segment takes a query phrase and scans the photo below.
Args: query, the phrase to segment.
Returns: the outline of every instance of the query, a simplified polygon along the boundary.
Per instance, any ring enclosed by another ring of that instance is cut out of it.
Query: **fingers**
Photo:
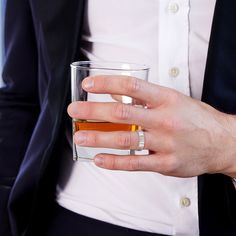
[[[100,154],[95,157],[94,161],[96,165],[102,168],[113,170],[117,170],[136,171],[143,171],[141,170],[150,171],[154,171],[158,170],[158,158],[155,158],[157,157],[153,155],[141,156],[121,156],[105,154]]]
[[[178,170],[180,166],[179,160],[174,157],[175,156],[159,154],[154,154],[142,156],[140,155],[134,156],[121,156],[106,154],[100,154],[95,157],[94,161],[96,165],[102,168],[113,170],[136,171],[152,171],[160,173],[164,175],[175,176],[179,177],[184,175],[179,174]]]
[[[74,138],[75,143],[80,146],[91,147],[110,148],[114,149],[131,150],[137,150],[139,145],[139,140],[138,133],[136,132],[123,131],[109,132],[90,131],[86,130],[87,131],[79,131],[75,133]],[[160,132],[158,136],[153,135],[152,132],[144,131],[144,149],[153,150],[160,153],[170,153],[174,151],[174,146],[169,137],[165,134]]]
[[[77,145],[89,147],[114,148],[112,149],[135,150],[138,148],[138,143],[139,141],[137,132],[127,132],[123,131],[111,132],[86,131],[80,131],[75,133],[74,137],[74,141]],[[151,149],[152,147],[152,139],[149,134],[150,133],[146,132],[145,137],[145,145],[144,149]]]
[[[119,102],[109,103],[86,102],[74,102],[69,105],[68,109],[68,113],[72,118],[77,119],[82,119],[95,120],[106,121],[114,123],[134,124],[147,128],[151,127],[151,124],[154,122],[149,110],[142,108],[120,103]]]
[[[100,93],[117,94],[129,96],[136,99],[143,101],[145,104],[149,104],[150,106],[155,105],[160,105],[164,103],[168,99],[170,91],[173,90],[160,86],[156,85],[134,77],[126,76],[112,76],[105,75],[101,76],[88,77],[84,80],[82,85],[85,90],[92,93]]]

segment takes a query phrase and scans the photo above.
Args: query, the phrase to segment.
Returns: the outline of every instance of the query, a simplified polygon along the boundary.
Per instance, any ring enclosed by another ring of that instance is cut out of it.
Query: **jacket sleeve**
[[[6,236],[10,235],[7,212],[7,202],[10,191],[16,177],[27,147],[38,116],[39,110],[37,79],[37,49],[31,13],[28,0],[9,0],[5,2],[4,19],[4,36],[3,34],[4,48],[2,78],[4,85],[0,89],[0,235]]]

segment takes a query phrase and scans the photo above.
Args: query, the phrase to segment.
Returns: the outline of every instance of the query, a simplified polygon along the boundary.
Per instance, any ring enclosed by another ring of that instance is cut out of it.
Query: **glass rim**
[[[116,61],[118,62],[112,61],[75,61],[77,62],[72,62],[70,66],[74,69],[89,70],[102,70],[121,71],[126,71],[130,72],[139,71],[147,71],[150,69],[147,65],[143,64],[134,63],[126,62],[122,62]]]

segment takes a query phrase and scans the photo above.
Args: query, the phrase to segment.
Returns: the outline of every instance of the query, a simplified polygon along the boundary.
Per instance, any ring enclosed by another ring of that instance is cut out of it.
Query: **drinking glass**
[[[82,101],[105,102],[121,102],[126,104],[135,105],[132,98],[127,96],[104,94],[95,94],[86,92],[82,87],[82,82],[85,78],[89,76],[106,75],[110,75],[112,80],[112,75],[120,75],[135,77],[144,80],[148,80],[148,75],[149,69],[147,66],[138,64],[121,62],[87,61],[79,61],[71,63],[71,81],[72,101]],[[72,119],[73,131],[73,135],[76,131],[87,130],[93,130],[106,132],[117,131],[132,131],[134,132],[142,128],[134,124],[129,124],[113,123],[105,121],[99,120],[90,120]],[[121,155],[138,155],[139,151],[135,150],[120,150],[116,149],[104,148],[84,147],[73,144],[73,160],[89,160],[93,159],[96,154],[101,153],[105,153]],[[122,79],[122,76],[119,78]]]

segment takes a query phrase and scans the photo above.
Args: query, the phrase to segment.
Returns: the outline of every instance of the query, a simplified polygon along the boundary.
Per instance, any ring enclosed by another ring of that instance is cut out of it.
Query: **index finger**
[[[151,105],[160,105],[166,101],[169,93],[170,93],[171,89],[167,88],[147,82],[141,79],[135,77],[118,75],[100,75],[98,76],[86,77],[88,78],[84,79],[82,85],[84,90],[88,92],[95,93],[102,93],[120,95],[125,95],[142,101],[146,104]]]

